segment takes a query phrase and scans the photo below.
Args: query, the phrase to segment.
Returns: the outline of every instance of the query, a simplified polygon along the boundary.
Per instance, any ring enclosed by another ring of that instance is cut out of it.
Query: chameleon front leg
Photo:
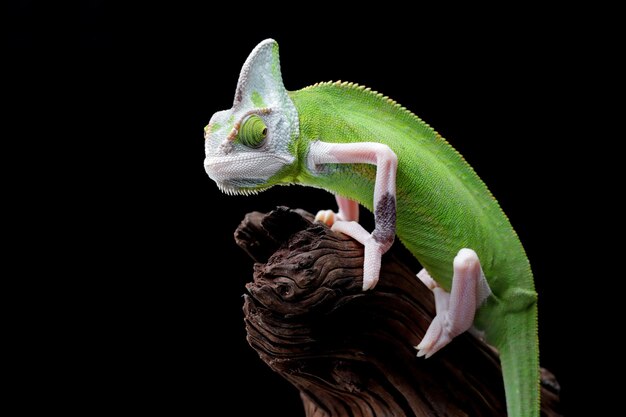
[[[397,156],[389,147],[383,144],[372,142],[350,143],[329,143],[318,141],[311,143],[308,158],[309,166],[314,167],[320,164],[357,163],[375,164],[377,168],[374,188],[375,230],[370,234],[357,222],[354,215],[355,209],[354,204],[338,199],[341,213],[352,213],[352,219],[348,221],[341,218],[333,224],[332,229],[350,236],[364,245],[364,266],[363,291],[373,288],[378,282],[382,255],[391,247],[395,238],[396,222],[396,186]],[[355,210],[358,214],[358,205]],[[344,206],[342,211],[342,202]]]
[[[492,293],[485,278],[476,252],[470,249],[464,248],[459,251],[453,262],[453,274],[452,285],[450,293],[441,288],[425,269],[419,272],[417,276],[427,287],[433,291],[435,299],[436,314],[421,342],[416,348],[418,352],[417,357],[424,356],[428,358],[449,343],[453,338],[466,331],[471,329],[474,320],[475,312],[486,298]]]

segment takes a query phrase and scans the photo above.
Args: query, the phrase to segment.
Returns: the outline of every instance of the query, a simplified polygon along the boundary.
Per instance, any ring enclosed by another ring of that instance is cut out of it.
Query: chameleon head
[[[282,82],[277,43],[270,38],[256,46],[247,59],[240,74],[232,108],[214,114],[205,129],[205,169],[210,178],[214,180],[222,191],[231,194],[246,194],[258,192],[278,183],[295,161],[295,143],[299,130],[297,111]]]

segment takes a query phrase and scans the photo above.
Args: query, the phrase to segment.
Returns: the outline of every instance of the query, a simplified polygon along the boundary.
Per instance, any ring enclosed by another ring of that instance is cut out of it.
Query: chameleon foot
[[[476,310],[491,293],[491,291],[483,274],[477,254],[472,249],[461,249],[454,260],[453,267],[454,271],[453,276],[451,292],[447,292],[432,279],[426,270],[423,270],[416,276],[433,291],[435,297],[436,311],[436,316],[430,325],[420,344],[416,348],[418,352],[417,357],[424,356],[428,358],[449,343],[453,338],[471,328]]]
[[[329,210],[321,210],[316,214],[314,222],[318,222],[323,223],[330,227],[335,223],[336,215],[335,211]]]
[[[363,285],[364,291],[374,288],[378,281],[381,267],[381,259],[384,252],[382,245],[363,228],[360,224],[354,221],[338,221],[333,225],[332,230],[338,232],[348,235],[359,242],[364,245]]]
[[[339,209],[338,214],[331,210],[319,210],[315,217],[315,222],[320,222],[325,224],[330,227],[337,221],[354,221],[358,222],[359,214],[359,207],[357,202],[340,196],[336,195],[336,199]]]

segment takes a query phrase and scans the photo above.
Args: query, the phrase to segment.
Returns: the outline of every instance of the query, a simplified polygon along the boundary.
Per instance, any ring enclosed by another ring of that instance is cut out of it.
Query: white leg
[[[482,271],[477,254],[472,249],[461,249],[455,258],[453,265],[454,271],[451,292],[447,293],[435,282],[424,269],[417,276],[434,292],[436,308],[436,316],[430,325],[420,344],[415,348],[419,350],[418,357],[423,356],[427,358],[431,356],[451,341],[453,338],[471,328],[476,310],[491,293],[487,282]]]
[[[364,245],[363,285],[364,291],[374,288],[378,281],[381,265],[381,259],[384,252],[381,244],[374,239],[359,223],[352,221],[348,222],[344,221],[339,221],[333,225],[332,230],[338,232],[343,233],[353,238]]]
[[[342,221],[352,221],[359,222],[359,205],[356,201],[343,197],[337,195],[336,200],[339,209],[338,216],[337,220]]]
[[[335,195],[339,210],[336,214],[333,210],[319,210],[315,217],[315,221],[324,223],[329,226],[331,226],[337,221],[354,221],[358,222],[359,216],[359,207],[358,202],[347,198]]]
[[[374,142],[346,143],[329,143],[318,141],[312,143],[309,149],[308,164],[309,169],[314,172],[319,164],[356,163],[376,164],[376,177],[374,187],[374,201],[375,229],[370,235],[356,222],[343,221],[335,219],[333,230],[347,234],[365,245],[363,289],[367,290],[374,287],[378,281],[379,277],[381,257],[391,246],[395,238],[396,214],[396,184],[397,156],[389,147],[383,144]],[[355,216],[352,203],[338,200],[341,215],[351,218]],[[333,216],[318,213],[319,220],[328,223],[328,218]]]

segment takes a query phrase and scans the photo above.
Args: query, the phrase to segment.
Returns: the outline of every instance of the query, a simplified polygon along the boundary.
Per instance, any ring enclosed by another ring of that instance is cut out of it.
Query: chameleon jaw
[[[228,155],[224,154],[217,156],[211,156],[206,158],[204,164],[205,170],[211,179],[213,179],[221,190],[226,193],[232,195],[242,194],[247,195],[257,193],[270,187],[273,184],[268,184],[268,180],[283,168],[288,165],[293,163],[296,158],[292,155],[279,155],[266,153],[248,152],[234,155]]]
[[[216,182],[217,185],[221,192],[232,196],[237,195],[241,195],[246,196],[255,195],[268,189],[272,186],[257,188],[240,188],[229,186],[228,185]]]

